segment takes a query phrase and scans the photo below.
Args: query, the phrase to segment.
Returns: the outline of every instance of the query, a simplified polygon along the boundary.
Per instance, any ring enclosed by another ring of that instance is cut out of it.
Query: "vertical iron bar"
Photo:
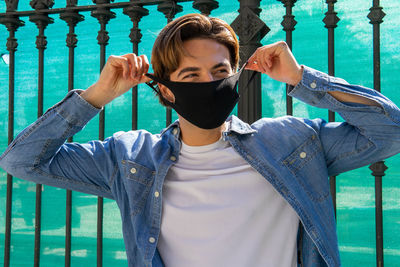
[[[35,237],[34,260],[34,266],[39,266],[40,258],[40,250],[41,228],[41,211],[42,189],[42,184],[36,184],[36,194],[35,217]],[[44,62],[44,48],[39,48],[38,84],[38,112],[37,116],[40,117],[43,113],[43,74],[44,68],[43,64]],[[41,26],[39,29],[39,36],[43,36],[44,30]]]
[[[181,12],[183,10],[181,5],[177,5],[176,0],[164,0],[158,5],[157,10],[163,13],[167,19],[167,23],[171,22],[177,13]],[[166,107],[166,126],[170,125],[172,121],[172,111],[170,107]]]
[[[83,16],[80,15],[76,12],[69,10],[60,14],[60,19],[65,20],[67,23],[69,28],[69,32],[67,35],[66,44],[69,49],[68,70],[68,92],[74,88],[74,50],[76,46],[77,42],[75,31],[75,27],[77,23],[83,20]],[[72,190],[66,190],[66,214],[65,237],[65,267],[71,266],[71,236],[72,224],[71,226],[72,218]],[[72,2],[68,2],[66,7],[76,6]],[[73,142],[73,137],[68,138],[68,142]]]
[[[37,25],[39,32],[36,40],[36,44],[38,51],[38,107],[38,111],[37,115],[38,117],[42,116],[43,112],[43,92],[44,70],[44,51],[46,48],[47,43],[44,31],[48,24],[53,23],[53,19],[49,18],[47,14],[39,11],[42,9],[46,9],[50,8],[54,5],[54,1],[30,1],[31,6],[36,10],[35,14],[30,16],[29,20],[33,22]],[[41,228],[41,212],[42,190],[42,185],[37,183],[36,188],[36,194],[35,217],[35,227],[34,266],[38,267],[40,263],[40,250]]]
[[[266,24],[260,19],[259,15],[261,11],[260,4],[260,0],[239,1],[240,3],[239,14],[231,24],[231,26],[239,37],[240,51],[240,60],[241,64],[245,63],[251,55],[255,52],[257,48],[261,46],[261,40],[270,30]],[[261,118],[261,76],[258,72],[250,83],[248,82],[252,73],[248,71],[244,71],[242,74],[238,84],[238,91],[241,96],[238,103],[238,117],[246,122],[251,123]]]
[[[17,40],[15,37],[15,33],[19,26],[23,26],[25,24],[18,17],[13,15],[9,16],[6,16],[0,19],[0,23],[5,25],[9,32],[9,36],[6,45],[9,52],[9,81],[8,104],[8,144],[10,144],[14,137],[14,97],[15,75],[15,54],[18,45]],[[4,258],[4,266],[6,267],[10,266],[10,255],[11,233],[12,200],[13,181],[13,177],[7,173],[6,203],[5,230]],[[18,2],[14,2],[14,5],[7,5],[7,12],[17,11]]]
[[[96,18],[97,18],[100,24],[100,30],[97,37],[98,43],[100,46],[100,73],[103,68],[106,62],[106,46],[108,43],[109,38],[108,33],[106,30],[106,25],[110,19],[115,17],[115,13],[111,12],[108,8],[98,7],[96,10],[92,11],[91,15]],[[103,197],[98,197],[97,206],[98,207],[97,212],[97,266],[99,267],[103,266],[103,202]],[[99,140],[104,140],[105,122],[105,107],[100,113],[99,120]],[[95,0],[96,5],[110,2],[110,0]]]
[[[71,264],[71,236],[72,228],[71,224],[72,210],[72,190],[66,190],[66,214],[65,237],[65,267],[69,267]],[[67,39],[67,45],[69,48],[68,71],[68,92],[73,89],[74,59],[74,47],[69,44]],[[73,36],[74,32],[74,26],[69,24],[69,36]],[[68,138],[68,142],[73,142],[73,137]]]
[[[328,74],[332,76],[336,75],[335,74],[334,53],[334,30],[337,26],[339,19],[336,12],[334,10],[334,4],[338,1],[334,0],[326,0],[328,7],[328,11],[324,14],[326,15],[323,21],[325,24],[325,26],[328,30]],[[336,197],[336,176],[331,176],[329,179],[330,186],[330,190],[334,207],[335,219],[336,217],[337,210],[336,206],[337,204]],[[329,110],[328,114],[329,118],[329,122],[335,122],[335,113]]]
[[[383,242],[383,229],[382,206],[382,178],[385,174],[387,167],[382,160],[371,165],[369,168],[372,170],[372,175],[375,176],[375,213],[376,243],[376,265],[379,267],[384,267]]]
[[[286,33],[286,42],[290,49],[291,51],[292,49],[292,33],[294,30],[297,23],[294,18],[292,14],[292,9],[297,0],[277,0],[283,3],[286,10],[286,13],[281,24],[283,27],[283,29]],[[293,115],[293,101],[292,97],[287,94],[293,89],[293,86],[286,84],[286,114],[289,115]]]
[[[376,241],[376,263],[378,267],[382,267],[384,265],[383,246],[383,229],[382,206],[382,178],[385,174],[386,167],[383,161],[381,161],[371,165],[370,168],[373,172],[372,173],[375,177],[375,207]],[[380,57],[380,25],[383,21],[385,14],[382,10],[383,8],[378,5],[380,5],[379,0],[373,0],[373,5],[370,9],[370,12],[367,17],[370,19],[370,23],[373,24],[373,59],[374,81],[374,89],[380,92],[381,90]]]
[[[138,91],[138,86],[134,86],[132,89],[132,125],[131,129],[133,130],[137,130],[138,122],[138,94],[137,89]],[[140,38],[139,41],[132,41],[131,39],[132,45],[132,50],[137,56],[138,54],[138,43],[140,42]],[[135,28],[136,29],[140,31],[138,27],[138,22],[135,20],[132,30]]]
[[[14,128],[14,88],[15,82],[14,78],[15,72],[15,52],[17,44],[14,35],[14,30],[9,30],[9,40],[15,40],[15,49],[8,49],[10,53],[9,78],[9,98],[8,121],[8,145],[12,142],[13,138]],[[10,252],[11,230],[11,224],[12,202],[12,197],[13,179],[11,175],[7,173],[7,186],[6,209],[6,214],[5,237],[5,245],[4,266],[9,266],[10,262]]]
[[[140,6],[134,4],[123,9],[123,13],[129,16],[133,23],[133,27],[131,28],[130,35],[130,40],[133,46],[133,53],[138,54],[138,44],[140,43],[142,36],[141,31],[139,28],[139,22],[143,16],[150,14],[148,10]],[[138,94],[137,92],[138,86],[134,86],[132,89],[132,130],[137,130],[137,122],[138,102]]]

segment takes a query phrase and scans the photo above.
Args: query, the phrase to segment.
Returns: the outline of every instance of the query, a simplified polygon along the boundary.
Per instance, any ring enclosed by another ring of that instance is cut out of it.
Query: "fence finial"
[[[9,12],[16,11],[18,7],[18,2],[20,1],[16,0],[5,0],[6,4],[6,11]]]
[[[54,0],[31,0],[30,5],[32,8],[36,10],[41,9],[47,9],[51,8],[54,4]]]
[[[193,7],[194,8],[198,10],[204,15],[209,16],[212,10],[213,10],[219,7],[219,5],[218,1],[212,0],[194,0],[192,5]]]

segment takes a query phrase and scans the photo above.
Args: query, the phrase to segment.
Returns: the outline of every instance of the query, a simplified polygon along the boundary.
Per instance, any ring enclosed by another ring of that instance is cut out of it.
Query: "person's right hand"
[[[133,87],[141,83],[150,81],[150,79],[144,75],[148,72],[149,66],[149,61],[145,55],[137,56],[133,53],[120,56],[110,56],[102,70],[98,81],[80,94],[84,99],[94,106],[100,108],[114,99],[128,91]]]

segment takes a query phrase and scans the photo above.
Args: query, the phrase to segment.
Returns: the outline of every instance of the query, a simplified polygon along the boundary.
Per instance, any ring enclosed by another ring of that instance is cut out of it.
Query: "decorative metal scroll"
[[[243,64],[255,51],[261,45],[260,41],[270,30],[266,24],[260,19],[259,15],[261,11],[260,7],[260,0],[253,0],[251,1],[240,1],[239,15],[236,18],[231,24],[231,26],[235,31],[239,37],[240,47],[241,51],[240,56],[240,62]],[[246,70],[242,75],[242,77],[239,81],[239,91],[241,95],[238,105],[238,116],[245,121],[251,123],[261,118],[261,77],[260,72],[256,74],[252,82],[248,83],[251,73]],[[248,90],[244,90],[247,84]]]

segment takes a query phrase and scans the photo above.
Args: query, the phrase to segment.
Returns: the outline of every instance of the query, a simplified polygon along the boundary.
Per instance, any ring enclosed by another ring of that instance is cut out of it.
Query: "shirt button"
[[[132,174],[135,174],[137,170],[135,169],[137,168],[131,168],[130,171]]]
[[[172,161],[176,161],[176,157],[175,156],[171,156],[170,159]]]
[[[310,85],[311,88],[314,89],[317,87],[317,84],[314,82],[313,81]]]
[[[154,195],[157,199],[159,196],[160,195],[158,191],[155,191]]]
[[[175,127],[172,131],[173,135],[176,135],[178,133],[178,129],[176,128]]]
[[[154,237],[150,237],[149,240],[150,243],[154,243],[156,241]]]
[[[306,154],[307,156],[306,152],[301,152],[300,154],[300,158],[304,159],[305,157],[306,159]]]

